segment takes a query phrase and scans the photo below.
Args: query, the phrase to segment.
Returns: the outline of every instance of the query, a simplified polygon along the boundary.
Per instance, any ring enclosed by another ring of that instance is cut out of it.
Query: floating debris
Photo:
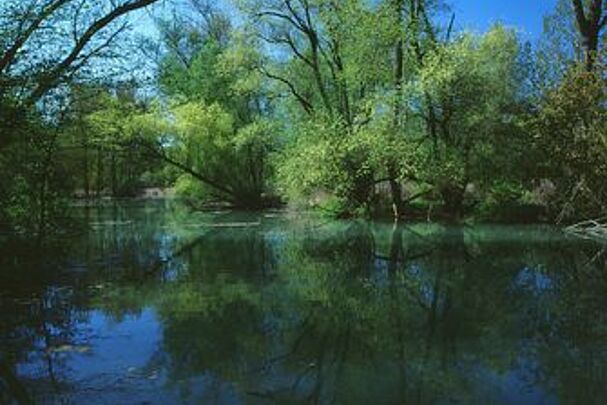
[[[51,354],[62,353],[78,353],[82,354],[91,352],[91,347],[87,345],[73,345],[65,344],[63,345],[47,347],[46,352]]]
[[[258,222],[242,222],[224,223],[220,223],[208,224],[209,227],[224,228],[229,228],[236,227],[234,228],[243,227],[253,227],[260,226],[262,222],[256,221]]]
[[[280,213],[266,213],[265,215],[264,213],[264,218],[268,218],[270,219],[275,218],[279,218],[284,216],[284,214]]]
[[[125,226],[130,225],[134,222],[130,220],[124,221],[113,221],[107,220],[109,221],[94,222],[90,223],[90,226],[96,228],[106,227],[113,226]]]
[[[242,222],[208,223],[186,224],[182,225],[182,227],[189,228],[236,228],[253,227],[260,226],[262,222],[258,221],[256,222]]]
[[[578,223],[565,228],[565,232],[581,237],[601,240],[607,242],[607,217],[601,217],[603,218],[594,219],[581,222]]]

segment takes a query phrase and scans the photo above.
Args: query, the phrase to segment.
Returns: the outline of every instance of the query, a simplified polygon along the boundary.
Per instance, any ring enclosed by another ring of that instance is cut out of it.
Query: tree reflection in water
[[[602,403],[606,393],[607,316],[607,254],[598,243],[568,239],[552,229],[535,227],[444,227],[436,225],[398,226],[360,222],[325,222],[261,214],[188,214],[172,205],[128,207],[94,213],[90,221],[97,225],[84,237],[69,241],[62,253],[45,253],[44,262],[20,259],[15,250],[4,254],[0,302],[1,400],[97,402],[120,401],[240,403],[450,403]],[[210,226],[217,221],[231,226]]]

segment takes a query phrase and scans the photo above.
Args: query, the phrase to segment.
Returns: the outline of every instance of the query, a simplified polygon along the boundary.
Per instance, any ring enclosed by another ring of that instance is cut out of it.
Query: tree
[[[73,164],[82,165],[83,181],[76,181],[77,186],[83,188],[87,197],[91,196],[90,190],[94,185],[97,198],[105,193],[115,197],[128,197],[136,196],[144,186],[165,186],[162,181],[164,166],[146,157],[140,150],[128,147],[133,120],[141,114],[145,114],[150,108],[144,101],[137,99],[133,83],[125,83],[121,86],[113,89],[103,88],[83,88],[78,90],[78,98],[73,100],[81,105],[82,110],[73,112],[70,122],[66,123],[66,132],[61,147],[72,154],[63,153],[62,159]]]
[[[159,85],[163,92],[171,101],[170,111],[160,112],[155,121],[162,122],[167,132],[148,133],[146,142],[150,153],[182,171],[184,175],[180,180],[178,190],[196,194],[201,199],[216,198],[227,201],[241,208],[259,208],[275,203],[268,180],[272,175],[268,157],[275,145],[274,125],[263,117],[270,107],[260,81],[253,70],[258,51],[243,46],[244,38],[234,31],[227,17],[207,2],[197,1],[191,3],[198,18],[193,22],[177,15],[175,21],[158,21],[166,47],[166,53],[159,63]],[[161,141],[168,136],[171,142]]]
[[[588,72],[585,64],[570,71],[560,86],[548,94],[538,115],[531,122],[538,148],[543,152],[540,168],[542,173],[556,185],[556,194],[551,205],[553,217],[559,222],[576,220],[604,214],[606,209],[607,191],[604,180],[604,175],[607,166],[607,113],[604,106],[607,94],[603,77],[604,68],[594,67],[594,71]]]
[[[323,155],[334,163],[323,168],[293,172],[291,177],[287,170],[282,170],[282,187],[287,194],[308,197],[315,192],[327,192],[341,202],[340,214],[348,215],[360,209],[368,210],[372,202],[377,172],[368,162],[369,156],[366,128],[372,121],[374,108],[378,106],[378,91],[392,76],[392,67],[388,55],[393,45],[396,34],[388,7],[373,7],[362,1],[325,1],[316,0],[302,2],[282,1],[264,2],[252,1],[244,2],[244,9],[250,16],[253,32],[273,50],[267,53],[265,62],[258,67],[261,73],[275,84],[275,89],[295,103],[284,106],[281,111],[289,117],[288,131],[293,135],[288,137],[287,150],[281,161],[293,170],[306,155],[317,156],[313,151],[323,144]],[[315,139],[311,131],[323,128],[327,131]],[[297,192],[297,183],[303,187]],[[368,60],[376,61],[370,66]],[[385,165],[380,170],[385,172]]]
[[[451,43],[437,46],[424,56],[424,62],[419,72],[419,86],[413,93],[419,101],[413,104],[421,107],[417,111],[429,125],[428,145],[419,151],[427,153],[422,172],[429,183],[434,185],[442,195],[447,211],[456,216],[462,214],[464,193],[467,185],[472,182],[482,185],[495,180],[499,171],[487,171],[488,167],[494,166],[496,160],[503,164],[509,164],[501,159],[505,156],[512,158],[520,131],[515,117],[519,112],[518,41],[514,33],[497,25],[481,38],[465,34]]]

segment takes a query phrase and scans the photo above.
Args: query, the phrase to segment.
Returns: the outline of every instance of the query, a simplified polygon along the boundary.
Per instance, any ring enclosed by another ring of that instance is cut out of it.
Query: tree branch
[[[583,34],[585,34],[586,29],[587,25],[587,20],[582,0],[572,0],[576,17],[576,22],[577,20],[578,27]]]
[[[304,97],[299,93],[295,87],[292,82],[285,78],[271,73],[261,67],[259,67],[260,72],[269,78],[275,80],[279,81],[286,85],[302,106],[306,112],[306,113],[311,114],[315,111],[311,103]]]
[[[118,18],[132,11],[146,7],[158,1],[159,0],[135,0],[123,4],[115,8],[110,12],[101,18],[92,23],[76,43],[70,53],[49,72],[43,77],[28,99],[28,102],[32,104],[39,100],[48,90],[54,86],[59,79],[71,65],[75,62],[86,46],[95,36],[99,32]]]
[[[269,16],[274,17],[285,20],[302,32],[305,32],[305,27],[301,26],[297,21],[285,14],[275,11],[267,10],[269,11],[263,11],[258,13],[257,15],[258,17]]]
[[[194,170],[190,167],[180,162],[175,160],[166,154],[160,151],[160,147],[155,147],[144,140],[138,140],[136,145],[139,145],[149,152],[152,157],[162,160],[190,175],[200,181],[219,191],[224,193],[233,198],[234,198],[234,193],[231,189],[208,177]]]
[[[41,10],[39,14],[27,29],[22,34],[17,36],[14,43],[8,49],[0,59],[0,74],[13,64],[16,56],[19,51],[44,21],[52,15],[60,8],[72,0],[56,0]]]
[[[115,39],[123,32],[127,29],[128,25],[129,24],[125,23],[108,37],[104,42],[88,53],[80,58],[80,62],[71,69],[71,72],[74,73],[84,66],[90,59],[98,55],[105,49],[110,47]]]

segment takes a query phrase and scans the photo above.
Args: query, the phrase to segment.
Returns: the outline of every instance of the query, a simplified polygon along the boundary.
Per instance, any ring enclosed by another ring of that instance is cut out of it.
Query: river
[[[603,404],[607,399],[607,254],[600,244],[566,236],[557,229],[544,226],[451,226],[328,220],[286,212],[243,213],[233,212],[193,213],[170,201],[139,201],[75,211],[89,230],[62,239],[53,249],[36,253],[13,246],[0,248],[0,403],[81,404],[263,404],[267,403],[410,404]]]

